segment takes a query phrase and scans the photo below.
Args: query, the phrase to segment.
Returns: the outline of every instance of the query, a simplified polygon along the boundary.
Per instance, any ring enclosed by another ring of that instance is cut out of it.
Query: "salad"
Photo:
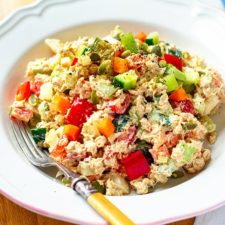
[[[129,194],[132,190],[139,194],[145,194],[151,192],[158,183],[164,184],[171,178],[178,178],[188,173],[197,173],[203,169],[211,158],[211,150],[203,146],[206,141],[212,144],[216,142],[216,126],[210,116],[217,111],[225,99],[223,81],[217,71],[207,65],[201,57],[190,53],[160,39],[157,32],[133,34],[124,32],[117,25],[110,35],[103,38],[97,37],[83,37],[74,41],[63,43],[59,40],[46,38],[45,42],[53,52],[52,57],[37,59],[28,63],[26,73],[27,80],[19,86],[13,103],[10,110],[10,117],[28,123],[34,140],[38,146],[49,151],[50,156],[55,160],[63,164],[72,170],[89,179],[93,186],[106,195],[122,195]]]

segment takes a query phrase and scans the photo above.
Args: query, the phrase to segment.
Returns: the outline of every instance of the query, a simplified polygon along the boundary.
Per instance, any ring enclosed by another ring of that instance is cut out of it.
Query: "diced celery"
[[[86,46],[82,45],[80,45],[76,53],[76,57],[80,57],[80,56],[84,55],[84,54],[88,49]]]
[[[40,88],[40,94],[39,98],[42,100],[45,100],[50,101],[52,99],[53,93],[53,86],[51,82],[46,82],[48,83],[44,83]]]
[[[188,143],[184,143],[186,144],[183,144],[184,153],[184,157],[183,158],[185,162],[190,163],[192,161],[194,153],[195,154],[197,150],[197,149],[189,144]]]
[[[112,70],[112,64],[111,60],[103,60],[98,69],[98,74],[110,74]]]
[[[155,45],[159,43],[159,37],[158,32],[153,32],[151,33],[147,36],[147,37],[145,41],[148,45]]]
[[[91,99],[92,103],[96,105],[97,103],[98,105],[99,101],[98,96],[97,96],[95,91],[92,91],[91,94]]]
[[[125,35],[121,35],[121,42],[125,49],[125,50],[129,50],[133,53],[138,53],[138,47],[136,42],[134,38],[132,33],[129,33]]]
[[[186,76],[186,80],[183,82],[186,84],[195,84],[195,85],[199,83],[199,78],[200,80],[199,73],[195,71],[191,68],[186,67],[184,70],[184,72]]]
[[[200,120],[202,124],[206,127],[208,133],[214,132],[216,129],[216,125],[211,118],[207,116],[203,116]]]
[[[172,65],[170,63],[167,67],[167,73],[173,73],[176,79],[180,80],[185,82],[186,81],[186,77],[185,73],[182,72]]]
[[[120,74],[114,77],[113,82],[114,86],[122,88],[125,90],[129,90],[135,88],[138,76],[136,74],[134,70],[131,70],[125,73],[121,74]]]
[[[107,99],[113,96],[113,95],[118,89],[119,88],[115,88],[112,84],[108,83],[107,84],[103,78],[101,81],[101,79],[97,82],[96,87],[96,91],[101,94],[101,98],[102,97],[106,99]]]
[[[176,79],[174,74],[172,73],[164,77],[164,80],[167,87],[167,91],[170,92],[177,89],[178,87],[178,83]]]
[[[197,92],[194,96],[193,100],[194,106],[194,107],[197,111],[198,113],[203,114],[205,110],[206,107],[204,98],[199,94]]]

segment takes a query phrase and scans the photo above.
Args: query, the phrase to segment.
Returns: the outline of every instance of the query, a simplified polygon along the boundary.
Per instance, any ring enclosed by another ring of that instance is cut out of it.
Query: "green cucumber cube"
[[[136,87],[136,84],[138,76],[136,74],[134,70],[131,70],[125,73],[121,74],[120,74],[114,77],[113,82],[114,86],[122,88],[125,90],[129,90],[132,89]]]

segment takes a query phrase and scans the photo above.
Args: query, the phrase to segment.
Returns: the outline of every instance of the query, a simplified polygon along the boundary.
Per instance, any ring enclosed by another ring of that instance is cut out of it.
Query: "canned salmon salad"
[[[26,71],[26,81],[19,86],[13,103],[10,109],[10,117],[28,123],[35,143],[41,148],[47,150],[52,158],[74,171],[90,180],[93,186],[101,192],[107,195],[128,195],[132,190],[138,194],[145,194],[151,192],[158,183],[164,184],[171,178],[178,178],[188,173],[198,173],[206,166],[211,157],[211,150],[205,147],[204,143],[214,144],[216,140],[216,126],[210,116],[217,111],[225,99],[222,77],[213,68],[205,64],[204,59],[185,50],[181,50],[172,44],[160,39],[159,34],[155,32],[134,34],[130,32],[125,34],[120,27],[116,26],[107,37],[81,37],[76,40],[64,43],[56,39],[46,39],[45,42],[54,54],[49,58],[40,58],[28,63]],[[67,180],[63,178],[63,183],[67,184]]]

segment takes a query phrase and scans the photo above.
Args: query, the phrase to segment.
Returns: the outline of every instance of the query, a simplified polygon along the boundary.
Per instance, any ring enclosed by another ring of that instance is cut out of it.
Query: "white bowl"
[[[8,117],[8,109],[13,100],[16,88],[23,78],[26,65],[30,60],[50,54],[49,50],[44,46],[43,41],[48,36],[59,37],[65,40],[73,39],[79,36],[87,35],[102,36],[108,33],[116,24],[120,24],[126,31],[159,31],[161,38],[177,44],[180,48],[184,48],[204,56],[208,63],[212,65],[223,74],[225,74],[224,60],[225,44],[225,14],[215,9],[211,9],[198,4],[193,4],[193,1],[186,2],[159,0],[141,0],[135,1],[129,0],[88,0],[78,1],[67,0],[61,1],[56,0],[52,1],[39,1],[33,5],[18,11],[0,25],[0,59],[1,64],[0,87],[0,135],[1,139],[0,156],[0,189],[1,193],[25,208],[47,216],[67,221],[83,224],[102,225],[106,223],[82,198],[69,189],[57,182],[45,171],[31,166],[24,158],[20,151],[13,135]],[[116,197],[107,197],[138,224],[160,224],[193,216],[209,211],[225,203],[225,181],[224,177],[225,169],[225,153],[223,148],[225,144],[224,115],[223,108],[216,117],[219,134],[218,141],[213,147],[212,161],[205,170],[187,181],[179,180],[179,185],[170,184],[165,188],[158,188],[156,192],[150,194]]]

